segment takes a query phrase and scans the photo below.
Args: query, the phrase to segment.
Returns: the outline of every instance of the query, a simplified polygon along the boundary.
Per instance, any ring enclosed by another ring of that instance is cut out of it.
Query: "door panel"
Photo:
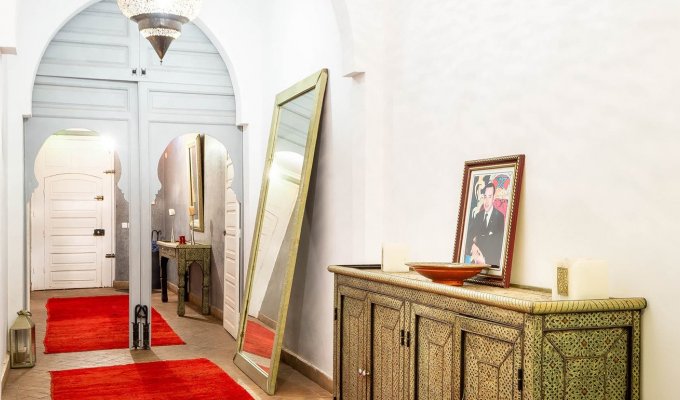
[[[367,378],[360,375],[358,371],[366,369],[368,348],[368,342],[366,337],[367,311],[366,299],[368,293],[358,290],[341,286],[338,290],[339,297],[338,301],[339,313],[339,334],[340,342],[336,344],[342,352],[339,362],[339,380],[336,391],[339,399],[354,399],[358,400],[367,399]]]
[[[610,329],[573,330],[558,331],[546,333],[543,340],[543,349],[542,368],[544,376],[542,380],[542,393],[544,398],[555,398],[572,400],[611,399],[627,399],[630,386],[628,356],[630,349],[630,330],[626,328],[608,328]]]
[[[404,314],[405,302],[381,295],[371,293],[368,298],[368,303],[370,307],[370,326],[371,330],[369,348],[370,353],[371,367],[369,371],[370,381],[368,397],[373,399],[396,400],[406,398],[404,377],[406,370],[406,347],[402,343],[404,332]]]
[[[95,200],[95,196],[101,195],[103,187],[102,178],[81,174],[64,174],[45,178],[45,239],[47,288],[82,288],[102,286],[102,262],[104,258],[104,240],[92,237],[93,231],[102,227],[102,202]]]
[[[225,226],[226,238],[225,236],[224,292],[223,325],[229,334],[236,338],[238,329],[239,315],[239,264],[240,242],[240,206],[233,191],[229,187],[226,191]]]
[[[464,317],[460,317],[458,324],[459,347],[457,351],[462,356],[462,369],[457,375],[461,378],[455,379],[457,383],[462,382],[462,393],[457,389],[453,389],[457,393],[461,393],[461,398],[468,400],[483,400],[492,399],[505,400],[520,399],[521,395],[516,386],[517,376],[516,372],[521,366],[521,345],[519,331],[500,325]]]
[[[132,68],[136,68],[139,63],[139,50],[140,36],[136,25],[123,16],[114,0],[104,0],[93,5],[75,16],[57,33],[45,52],[38,71],[38,75],[47,76],[53,76],[119,80],[134,80],[138,75],[132,75]]]
[[[459,359],[455,351],[457,315],[453,312],[435,309],[417,304],[411,304],[410,331],[413,337],[410,349],[410,361],[413,368],[410,368],[409,385],[409,390],[411,397],[423,400],[442,399],[461,399],[454,392],[454,381],[455,371],[458,367]]]

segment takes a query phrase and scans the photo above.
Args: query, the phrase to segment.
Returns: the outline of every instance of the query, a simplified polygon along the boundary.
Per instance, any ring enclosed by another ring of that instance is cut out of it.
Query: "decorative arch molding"
[[[10,74],[13,78],[10,82],[10,88],[17,105],[16,109],[21,115],[28,116],[32,115],[32,92],[37,72],[44,54],[50,44],[58,32],[74,17],[89,7],[102,0],[62,0],[58,2],[41,2],[39,7],[30,0],[25,0],[17,3],[17,43],[18,55],[10,66]],[[237,47],[238,38],[244,35],[225,36],[230,40],[224,41],[215,33],[213,28],[229,24],[213,15],[208,15],[203,18],[199,17],[194,22],[211,41],[224,61],[231,79],[237,106],[236,122],[241,123],[253,113],[258,114],[259,110],[252,110],[257,107],[257,102],[243,102],[242,93],[260,93],[259,84],[256,80],[241,82],[239,75],[240,70],[252,70],[251,59],[241,57],[243,66],[239,68],[230,56],[233,47]],[[234,53],[239,54],[240,50],[234,49]],[[238,24],[242,26],[250,26],[245,24]]]

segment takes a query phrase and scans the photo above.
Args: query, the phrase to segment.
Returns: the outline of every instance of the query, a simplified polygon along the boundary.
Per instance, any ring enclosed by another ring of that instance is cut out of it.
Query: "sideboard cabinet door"
[[[555,398],[573,400],[589,400],[594,399],[623,400],[629,398],[630,383],[629,378],[630,329],[626,327],[618,328],[568,330],[547,332],[543,336],[542,378],[542,396],[546,399]]]
[[[410,348],[409,389],[410,399],[429,400],[452,399],[461,400],[459,393],[454,392],[454,384],[455,370],[460,368],[460,360],[455,351],[455,346],[458,341],[456,327],[457,314],[452,312],[416,304],[411,304],[408,334],[406,339],[411,339]]]
[[[371,368],[365,372],[369,375],[368,384],[368,397],[372,399],[395,400],[403,400],[407,399],[405,380],[407,368],[406,336],[404,322],[406,302],[382,295],[371,293],[368,297],[370,334],[369,339],[369,357]]]
[[[338,370],[336,386],[336,393],[339,399],[352,399],[363,400],[367,399],[367,376],[362,375],[362,371],[366,370],[368,349],[367,332],[367,305],[366,301],[368,293],[363,291],[342,286],[338,288],[338,295],[337,304],[339,309],[336,334],[339,339],[336,343],[336,351],[340,358],[336,360]]]
[[[454,352],[460,354],[461,363],[454,379],[454,391],[466,400],[484,400],[491,399],[506,400],[521,399],[521,393],[518,386],[518,377],[522,362],[521,337],[519,330],[480,320],[462,317],[457,320],[457,339]]]

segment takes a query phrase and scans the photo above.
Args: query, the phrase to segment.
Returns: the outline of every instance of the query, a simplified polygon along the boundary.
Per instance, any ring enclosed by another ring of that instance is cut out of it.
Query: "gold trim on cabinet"
[[[339,266],[329,266],[328,270],[336,274],[365,279],[371,281],[397,285],[403,287],[453,297],[500,308],[532,314],[550,314],[584,312],[631,310],[638,310],[646,308],[647,303],[644,298],[629,298],[621,299],[617,298],[594,300],[583,300],[553,301],[548,293],[512,288],[507,289],[474,284],[468,284],[458,287],[434,283],[421,277],[414,273],[386,273],[378,269],[361,269]],[[525,299],[528,297],[538,299],[536,300]]]

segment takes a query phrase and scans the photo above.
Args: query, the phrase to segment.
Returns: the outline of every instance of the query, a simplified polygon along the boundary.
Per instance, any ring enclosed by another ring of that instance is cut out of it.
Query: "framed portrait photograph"
[[[470,161],[465,163],[458,219],[454,249],[453,262],[462,263],[485,264],[490,266],[468,281],[509,288],[512,262],[514,240],[524,163],[524,154],[487,159]]]

